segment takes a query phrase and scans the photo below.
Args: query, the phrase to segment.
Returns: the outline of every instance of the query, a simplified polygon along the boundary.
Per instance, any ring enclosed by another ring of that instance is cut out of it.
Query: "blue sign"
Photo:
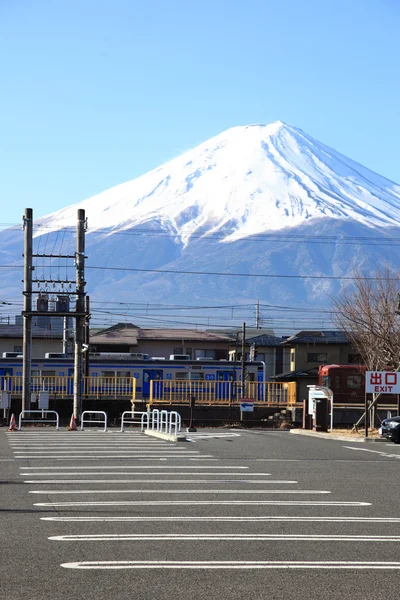
[[[240,407],[241,412],[253,412],[254,410],[254,403],[252,402],[241,402]]]
[[[63,376],[66,374],[63,372],[59,372],[59,376]]]
[[[134,373],[134,377],[135,379],[139,379],[139,373]]]
[[[168,379],[172,379],[172,374],[167,374],[166,377]]]

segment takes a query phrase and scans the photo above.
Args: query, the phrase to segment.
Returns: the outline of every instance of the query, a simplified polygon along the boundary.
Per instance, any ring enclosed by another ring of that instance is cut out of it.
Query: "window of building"
[[[174,356],[175,354],[179,355],[180,353],[180,355],[184,354],[183,347],[175,347],[174,346],[173,351]]]
[[[327,362],[327,354],[325,353],[307,353],[307,362],[312,362],[322,364],[326,364]]]
[[[13,352],[17,352],[22,354],[23,351],[22,346],[18,345],[20,346],[14,346],[14,348]]]
[[[195,359],[199,359],[203,358],[214,359],[216,358],[216,352],[215,350],[195,349],[194,353]]]
[[[348,357],[348,364],[362,364],[362,360],[360,354],[349,354]]]

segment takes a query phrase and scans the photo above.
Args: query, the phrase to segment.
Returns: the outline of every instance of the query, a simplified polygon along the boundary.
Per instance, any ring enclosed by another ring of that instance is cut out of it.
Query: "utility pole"
[[[246,397],[246,325],[247,324],[243,323],[242,328],[242,355],[241,359],[242,375],[242,397]]]
[[[257,300],[256,307],[256,329],[259,329],[260,327],[260,321],[259,304],[259,300]]]
[[[23,369],[22,402],[22,411],[30,409],[31,377],[32,341],[32,255],[33,223],[33,208],[26,208],[23,220],[24,238],[24,289],[23,293],[24,297],[23,328]]]
[[[85,319],[85,280],[84,276],[85,228],[85,211],[79,208],[77,219],[76,246],[75,260],[76,272],[76,316],[74,366],[74,385],[73,414],[76,420],[80,418],[82,406],[82,360],[83,338]]]
[[[88,378],[89,374],[89,356],[90,334],[90,300],[89,296],[85,296],[85,311],[86,315],[85,317],[84,336],[84,340],[85,350],[83,354],[84,358],[84,367],[83,369],[84,373],[84,377]]]
[[[85,320],[85,287],[84,270],[85,232],[86,228],[85,211],[81,209],[78,212],[76,252],[72,255],[47,253],[39,254],[33,254],[33,212],[32,208],[27,208],[23,219],[24,231],[24,308],[22,312],[23,320],[23,370],[22,393],[22,410],[29,410],[30,406],[32,347],[32,317],[50,316],[63,318],[63,352],[66,353],[67,343],[67,319],[71,317],[76,319],[75,329],[76,333],[74,371],[74,415],[76,419],[81,408],[82,358],[83,329]],[[33,278],[34,267],[33,260],[38,258],[54,260],[58,258],[67,259],[74,259],[76,272],[75,280],[70,279],[67,274],[66,279],[48,277],[43,279]],[[48,284],[62,287],[56,302],[56,310],[49,311],[47,289]],[[76,307],[75,312],[69,311],[69,296],[76,296]],[[34,294],[38,295],[35,311],[32,308],[32,298]],[[75,284],[75,291],[66,291],[65,286],[71,286]],[[43,285],[47,287],[44,296],[41,289]]]

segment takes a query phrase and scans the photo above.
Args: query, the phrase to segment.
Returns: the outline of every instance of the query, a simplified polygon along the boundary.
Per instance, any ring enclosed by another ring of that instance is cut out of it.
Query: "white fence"
[[[122,413],[121,420],[121,427],[120,431],[124,433],[126,425],[131,425],[135,426],[136,425],[141,427],[141,431],[143,431],[142,426],[143,417],[148,414],[147,412],[137,411],[126,411]]]
[[[84,428],[84,424],[85,422],[91,424],[95,423],[98,424],[104,424],[103,431],[107,431],[107,414],[103,411],[83,411],[81,417],[81,429],[83,432]],[[99,415],[103,418],[97,419],[95,419],[91,417],[89,418],[85,418],[85,415]]]
[[[176,411],[172,411],[153,409],[153,410],[143,414],[141,418],[141,431],[148,429],[162,433],[166,433],[172,435],[178,435],[181,429],[181,417]]]
[[[19,418],[18,429],[21,430],[22,428],[22,422],[25,415],[35,414],[39,414],[43,417],[40,419],[25,419],[27,423],[35,423],[50,424],[54,423],[57,431],[59,428],[59,416],[57,412],[52,410],[48,410],[42,409],[44,410],[24,410],[19,414]],[[44,418],[49,414],[55,415],[55,418],[51,419]]]

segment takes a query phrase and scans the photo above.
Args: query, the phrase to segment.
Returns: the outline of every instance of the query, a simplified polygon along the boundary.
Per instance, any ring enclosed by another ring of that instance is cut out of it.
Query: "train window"
[[[348,375],[347,378],[347,385],[349,389],[360,389],[362,386],[362,376],[360,375],[356,375],[352,374],[354,375]]]
[[[57,374],[56,373],[54,370],[43,370],[41,373],[42,376],[45,377],[53,377]]]
[[[178,380],[189,380],[189,375],[191,375],[187,372],[179,372],[175,373],[175,379]]]
[[[204,373],[199,373],[197,372],[193,373],[194,372],[190,373],[190,380],[196,381],[200,381],[204,380]]]
[[[102,377],[113,377],[115,376],[115,372],[113,371],[102,371],[101,374]]]
[[[117,377],[129,377],[131,376],[130,371],[117,371],[116,374]]]
[[[324,387],[326,387],[330,388],[331,386],[330,377],[326,375],[323,375],[321,379],[321,385]]]
[[[340,377],[339,375],[335,375],[334,380],[334,382],[335,390],[339,390],[340,388]]]
[[[252,382],[255,380],[255,374],[252,372],[247,374],[247,381]]]

